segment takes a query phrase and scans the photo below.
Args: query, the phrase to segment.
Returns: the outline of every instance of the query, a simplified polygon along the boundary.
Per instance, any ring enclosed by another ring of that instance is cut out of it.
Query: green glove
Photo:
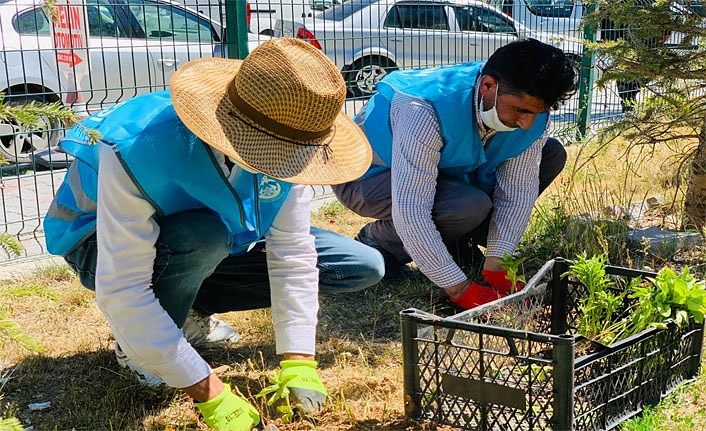
[[[258,412],[249,402],[233,393],[229,385],[225,384],[222,392],[214,398],[204,402],[195,404],[202,414],[205,422],[211,429],[222,431],[250,431],[253,427],[259,423],[260,419]]]
[[[292,399],[292,404],[302,409],[305,413],[310,414],[315,413],[322,409],[327,396],[327,392],[316,370],[318,365],[317,361],[303,360],[284,360],[280,362],[281,371],[279,375],[280,381],[284,381],[287,388],[289,388]]]

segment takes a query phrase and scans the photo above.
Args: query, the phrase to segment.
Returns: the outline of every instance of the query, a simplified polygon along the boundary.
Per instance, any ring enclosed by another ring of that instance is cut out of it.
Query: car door
[[[166,88],[172,75],[178,67],[193,59],[204,57],[212,57],[215,52],[220,52],[220,39],[211,21],[200,15],[177,5],[165,2],[146,0],[128,0],[128,7],[134,21],[143,37],[142,44],[148,51],[154,66],[155,74],[149,85],[161,89]]]
[[[496,49],[517,39],[517,35],[514,27],[510,21],[500,13],[486,7],[474,6],[454,6],[454,13],[459,31],[458,36],[460,40],[456,48],[461,51],[460,55],[464,61],[480,61],[487,60]]]
[[[126,12],[125,5],[115,0],[87,0],[86,7],[88,26],[89,65],[90,69],[89,81],[90,93],[84,97],[88,112],[91,113],[149,90],[144,87],[145,77],[154,76],[155,72],[146,48],[134,39],[134,34],[126,24]]]
[[[447,8],[443,3],[425,3],[399,2],[392,6],[389,10],[383,24],[384,31],[381,36],[389,38],[390,44],[394,43],[398,66],[405,67],[428,67],[453,63],[454,58],[450,35]]]

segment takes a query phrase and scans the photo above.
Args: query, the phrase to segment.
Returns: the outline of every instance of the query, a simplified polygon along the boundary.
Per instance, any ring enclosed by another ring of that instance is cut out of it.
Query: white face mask
[[[510,127],[504,124],[500,119],[498,115],[496,107],[497,103],[497,99],[499,84],[496,87],[494,106],[490,110],[484,111],[483,108],[483,97],[481,97],[479,102],[478,111],[481,120],[488,128],[493,129],[499,132],[508,132],[513,131],[517,129],[517,127]]]

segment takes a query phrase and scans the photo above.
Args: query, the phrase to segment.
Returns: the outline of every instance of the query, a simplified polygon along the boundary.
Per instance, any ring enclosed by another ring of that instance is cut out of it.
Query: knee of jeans
[[[193,254],[199,258],[207,258],[222,259],[230,252],[232,238],[227,228],[220,218],[212,213],[201,211],[193,211],[169,216],[160,226],[160,236],[158,242],[166,245],[171,252],[181,254],[186,253]]]
[[[385,267],[384,260],[380,252],[372,248],[359,244],[365,248],[367,252],[357,254],[355,264],[340,266],[334,263],[319,263],[320,275],[320,293],[325,294],[351,292],[359,291],[374,285],[381,281],[385,274]]]
[[[361,259],[361,270],[359,274],[359,283],[361,287],[359,289],[367,288],[376,284],[382,280],[385,274],[385,265],[383,255],[378,251],[373,248],[372,252],[365,256],[365,259]]]

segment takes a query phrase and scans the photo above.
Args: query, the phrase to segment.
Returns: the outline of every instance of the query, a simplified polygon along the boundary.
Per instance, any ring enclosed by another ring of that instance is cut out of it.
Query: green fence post
[[[243,59],[248,55],[248,36],[246,16],[246,0],[225,0],[226,28],[226,38],[225,42],[226,50],[226,54],[228,58]]]
[[[578,139],[585,137],[589,129],[591,116],[591,109],[594,81],[594,69],[595,58],[594,54],[589,51],[588,47],[584,44],[581,65],[579,73],[579,110],[578,114],[579,118],[578,123]],[[595,26],[586,24],[584,27],[584,40],[590,42],[595,42],[597,30]],[[585,15],[589,15],[595,11],[596,6],[593,2],[589,2],[586,6]]]

